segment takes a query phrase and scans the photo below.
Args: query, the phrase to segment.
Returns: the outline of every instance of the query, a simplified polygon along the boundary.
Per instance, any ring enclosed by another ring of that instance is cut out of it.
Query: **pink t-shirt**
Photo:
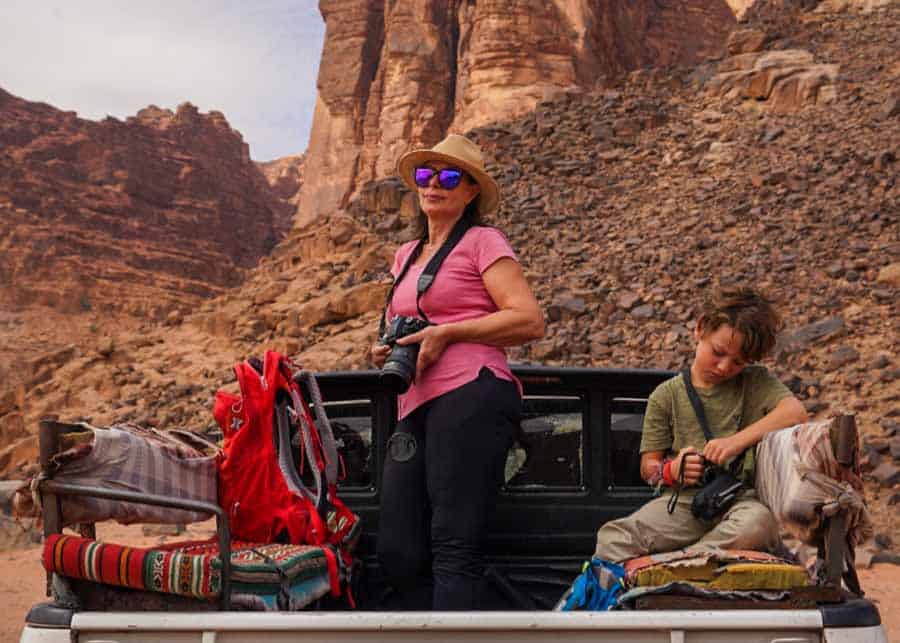
[[[483,284],[482,275],[495,261],[505,257],[516,259],[512,248],[502,233],[493,228],[477,226],[469,229],[440,267],[430,288],[419,301],[420,307],[432,323],[441,324],[482,317],[499,310]],[[521,393],[521,386],[510,370],[504,349],[479,343],[454,343],[447,346],[439,358],[415,380],[407,393],[399,396],[399,419],[403,418],[424,403],[476,379],[481,368],[486,366],[499,378],[515,382]],[[419,316],[416,306],[416,283],[427,262],[411,266],[396,288],[388,309],[388,320],[395,315]],[[418,241],[411,241],[398,248],[391,271],[396,278]]]

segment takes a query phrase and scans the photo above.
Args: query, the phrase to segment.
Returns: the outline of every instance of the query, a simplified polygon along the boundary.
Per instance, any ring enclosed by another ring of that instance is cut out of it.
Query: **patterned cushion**
[[[43,550],[43,566],[49,571],[65,576],[118,586],[179,595],[208,600],[217,597],[221,591],[221,563],[217,543],[213,541],[197,541],[167,544],[154,549],[136,548],[56,533],[48,537]],[[262,609],[298,609],[327,593],[336,574],[333,554],[318,546],[233,542],[231,551],[233,593],[239,602],[250,603]]]
[[[735,590],[785,590],[810,585],[810,577],[802,566],[763,552],[742,550],[693,550],[688,549],[640,557],[624,562],[628,587],[650,587],[682,582],[709,589],[730,591]]]

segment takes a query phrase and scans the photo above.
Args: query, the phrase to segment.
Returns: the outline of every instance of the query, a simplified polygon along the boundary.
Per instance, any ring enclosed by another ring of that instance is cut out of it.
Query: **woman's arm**
[[[481,275],[487,291],[499,310],[479,318],[431,326],[421,331],[398,340],[398,344],[421,343],[417,367],[417,376],[436,360],[450,343],[470,342],[502,347],[518,345],[530,340],[543,337],[545,331],[543,314],[518,262],[508,257],[504,257],[491,264]]]
[[[502,347],[519,345],[527,341],[543,337],[545,330],[543,314],[518,262],[506,256],[493,263],[481,276],[489,295],[500,310],[484,317],[446,324],[439,326],[449,343],[474,342]]]
[[[746,449],[755,445],[767,434],[774,431],[808,421],[808,414],[803,404],[792,395],[784,398],[767,414],[759,420],[728,437],[711,440],[706,445],[703,452],[705,458],[721,465],[725,463]]]

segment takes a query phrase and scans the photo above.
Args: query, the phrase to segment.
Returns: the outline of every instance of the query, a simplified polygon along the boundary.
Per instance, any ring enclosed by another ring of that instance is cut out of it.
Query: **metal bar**
[[[53,456],[59,451],[59,437],[58,433],[59,423],[53,418],[47,418],[40,421],[39,426],[39,463],[42,475],[49,477],[53,474],[51,463]],[[43,510],[43,533],[45,537],[61,532],[62,524],[60,507],[57,496],[51,492],[41,494],[41,503]]]
[[[848,579],[847,586],[853,591],[859,590],[858,585],[855,581],[855,571],[852,567],[853,553],[852,547],[847,540],[847,518],[845,512],[841,511],[830,519],[827,527],[825,547],[826,553],[826,571],[828,584],[840,589],[846,563]],[[858,446],[858,431],[854,415],[847,414],[835,417],[833,428],[836,432],[835,458],[844,473],[851,473],[857,468]]]
[[[854,461],[855,447],[857,443],[857,429],[854,415],[842,415],[835,418],[835,427],[837,431],[837,447],[835,455],[837,462],[844,467],[851,467],[855,464]]]
[[[842,511],[829,518],[827,526],[825,547],[826,563],[826,579],[828,585],[840,588],[844,565],[844,545],[846,537],[846,518]]]
[[[212,513],[224,516],[224,512],[218,505],[203,501],[130,491],[59,482],[54,480],[46,480],[41,483],[41,488],[58,495],[91,496],[104,499],[126,501],[178,509],[183,509],[203,513]]]
[[[257,612],[156,613],[150,612],[79,612],[72,615],[72,631],[109,632],[137,631],[142,632],[201,632],[211,630],[219,632],[289,632],[298,640],[304,635],[311,637],[318,632],[368,633],[378,631],[386,641],[390,632],[412,632],[424,636],[431,632],[479,631],[493,634],[502,633],[506,640],[513,640],[515,635],[536,631],[566,633],[579,630],[596,632],[649,631],[653,630],[697,632],[723,630],[730,632],[785,630],[822,631],[823,619],[821,610],[703,610],[582,612],[522,611],[401,612],[329,611],[280,613],[276,619],[271,613]]]
[[[57,453],[59,445],[56,417],[43,418],[39,423],[39,463],[42,476],[48,477],[52,475],[51,461],[53,456]],[[60,533],[62,529],[61,507],[57,495],[50,493],[41,493],[41,510],[43,521],[43,535],[45,539],[50,535]],[[52,572],[46,571],[45,596],[52,596]]]

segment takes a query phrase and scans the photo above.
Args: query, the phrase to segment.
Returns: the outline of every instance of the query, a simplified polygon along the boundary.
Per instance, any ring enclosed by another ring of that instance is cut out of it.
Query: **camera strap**
[[[431,286],[440,267],[446,258],[459,242],[472,225],[471,220],[463,215],[456,223],[447,238],[438,250],[430,259],[417,281],[416,307],[421,318],[430,324],[430,320],[421,308],[420,299]],[[386,312],[397,286],[402,280],[411,266],[420,255],[423,247],[423,240],[420,239],[403,266],[399,274],[392,284],[387,296],[384,310],[382,314],[379,326],[379,337],[383,336],[386,328]]]
[[[701,400],[691,380],[691,373],[689,368],[685,368],[682,372],[682,375],[687,394],[702,430],[707,441],[712,441],[714,437],[710,429]],[[731,467],[733,476],[739,468],[739,463],[742,463],[746,452],[745,450],[733,461]]]

